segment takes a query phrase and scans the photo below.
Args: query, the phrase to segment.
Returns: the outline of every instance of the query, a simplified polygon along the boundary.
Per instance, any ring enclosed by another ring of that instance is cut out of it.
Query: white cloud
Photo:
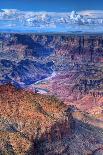
[[[78,12],[77,13],[74,11],[65,13],[61,12],[62,13],[50,12],[35,12],[25,11],[21,11],[14,9],[2,9],[0,12],[0,24],[2,28],[2,31],[8,29],[8,24],[9,26],[9,30],[14,31],[31,31],[36,32],[40,30],[42,32],[47,31],[51,32],[55,31],[60,32],[72,32],[76,31],[89,32],[87,31],[92,32],[96,31],[103,32],[103,10],[90,10]],[[97,30],[97,25],[98,27],[99,30]]]

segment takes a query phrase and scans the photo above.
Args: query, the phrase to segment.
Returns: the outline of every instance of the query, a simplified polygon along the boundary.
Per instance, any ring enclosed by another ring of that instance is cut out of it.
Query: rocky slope
[[[59,155],[57,154],[64,155],[68,154],[73,155],[91,155],[95,152],[102,151],[103,145],[103,122],[95,119],[84,113],[72,106],[69,107],[64,105],[63,102],[58,101],[54,96],[48,96],[37,94],[19,89],[17,89],[11,85],[2,85],[0,88],[0,146],[0,154],[3,155]]]
[[[62,102],[60,102],[53,97],[47,97],[43,95],[33,94],[32,93],[21,90],[17,90],[16,88],[11,85],[2,85],[4,86],[0,86],[0,134],[0,144],[1,154],[25,154],[35,142],[39,140],[41,136],[43,141],[48,141],[59,140],[63,135],[64,137],[67,135],[71,132],[70,125],[70,121],[72,117],[66,116],[65,112],[66,108]],[[35,152],[37,148],[35,148],[34,151]],[[54,128],[51,127],[54,126]]]
[[[80,36],[74,35],[68,36],[56,35],[45,35],[23,34],[4,34],[4,33],[0,35],[0,108],[0,138],[1,142],[0,143],[1,154],[13,154],[22,155],[26,154],[41,155],[57,154],[64,155],[70,154],[71,155],[92,155],[93,153],[102,152],[103,144],[103,35],[86,35]],[[47,95],[42,95],[39,93],[44,93]]]
[[[6,34],[2,33],[4,34],[0,34],[0,84],[11,83],[17,87],[22,87],[34,91],[32,92],[45,93],[50,95],[54,95],[60,99],[65,103],[69,105],[74,105],[80,109],[80,110],[88,112],[93,115],[97,118],[103,119],[103,113],[102,115],[103,105],[103,46],[103,36],[98,34],[98,35],[55,35],[46,35],[24,34]]]

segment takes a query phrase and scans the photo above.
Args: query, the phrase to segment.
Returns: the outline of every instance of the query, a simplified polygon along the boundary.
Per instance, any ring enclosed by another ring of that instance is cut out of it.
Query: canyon
[[[0,36],[0,150],[0,154],[3,155],[9,154],[10,155],[50,155],[88,155],[103,154],[103,35],[101,34],[65,35],[35,34],[1,33]]]

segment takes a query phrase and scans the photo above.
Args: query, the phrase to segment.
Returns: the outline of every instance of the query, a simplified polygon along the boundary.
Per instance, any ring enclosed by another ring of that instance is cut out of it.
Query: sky
[[[74,10],[78,11],[85,10],[103,10],[103,0],[0,0],[0,9],[4,8],[11,9],[11,8],[14,9],[35,11],[41,11],[58,12],[66,12]]]

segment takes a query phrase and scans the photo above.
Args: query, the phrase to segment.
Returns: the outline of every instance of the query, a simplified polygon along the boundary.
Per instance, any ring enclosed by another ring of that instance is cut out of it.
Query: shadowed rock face
[[[98,148],[100,149],[95,150],[93,154],[96,155],[102,155],[103,153],[103,148]]]
[[[14,34],[0,34],[0,84],[6,84],[11,82],[12,83],[16,86],[19,87],[24,87],[31,84],[43,79],[44,79],[52,75],[53,72],[53,68],[54,64],[52,60],[49,60],[45,61],[45,59],[53,53],[53,50],[52,45],[50,48],[48,45],[44,44],[38,40],[34,40],[36,39],[35,35],[31,36],[33,35]]]

